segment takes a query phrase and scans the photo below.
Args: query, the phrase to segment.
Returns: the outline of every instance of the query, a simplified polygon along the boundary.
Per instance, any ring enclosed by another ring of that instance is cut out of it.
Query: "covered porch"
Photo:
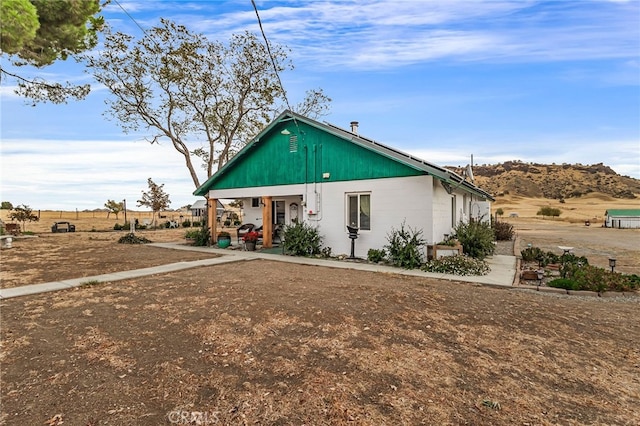
[[[253,229],[259,229],[262,236],[262,248],[272,248],[277,237],[274,231],[284,229],[285,226],[299,223],[303,220],[304,198],[302,194],[282,194],[260,195],[252,194],[240,196],[231,196],[231,194],[214,194],[221,191],[212,191],[207,201],[208,207],[208,216],[207,221],[211,234],[211,241],[216,244],[218,233],[222,230],[212,211],[218,200],[222,198],[242,201],[241,217],[242,221],[241,230],[235,234],[231,232],[232,239],[238,239],[238,243],[243,234]]]

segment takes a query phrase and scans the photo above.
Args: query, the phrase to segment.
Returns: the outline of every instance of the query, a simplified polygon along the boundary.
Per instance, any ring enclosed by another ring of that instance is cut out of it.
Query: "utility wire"
[[[132,15],[130,15],[128,11],[124,8],[118,0],[113,0],[115,4],[117,4],[120,9],[128,16],[143,33],[143,34],[148,35],[145,29],[134,19]]]
[[[266,45],[267,51],[274,69],[275,74],[282,91],[285,102],[289,111],[293,111],[287,97],[286,91],[283,85],[276,65],[275,60],[271,51],[269,42],[264,31],[261,19],[256,5],[255,0],[251,0],[251,2],[255,11],[260,30]],[[301,134],[301,132],[295,117],[292,117],[299,134]]]

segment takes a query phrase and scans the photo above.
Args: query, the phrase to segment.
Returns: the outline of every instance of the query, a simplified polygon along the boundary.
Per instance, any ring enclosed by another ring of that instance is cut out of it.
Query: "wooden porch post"
[[[262,196],[263,204],[262,208],[263,228],[263,248],[272,248],[272,234],[273,228],[272,221],[273,223],[272,210],[272,196]]]
[[[217,199],[211,198],[207,198],[207,213],[208,211],[207,219],[207,223],[210,230],[211,235],[211,240],[212,244],[217,242],[217,219],[216,221],[217,213]]]

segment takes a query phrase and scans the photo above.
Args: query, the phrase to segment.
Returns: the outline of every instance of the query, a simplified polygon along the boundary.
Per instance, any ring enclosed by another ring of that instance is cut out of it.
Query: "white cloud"
[[[148,190],[147,178],[151,177],[158,184],[165,184],[165,191],[170,194],[173,209],[192,202],[196,198],[190,194],[195,189],[179,154],[169,145],[151,145],[145,142],[109,141],[82,141],[28,140],[2,140],[2,199],[17,204],[28,204],[35,208],[91,209],[101,207],[107,199],[127,199],[133,202],[140,198],[142,190]]]

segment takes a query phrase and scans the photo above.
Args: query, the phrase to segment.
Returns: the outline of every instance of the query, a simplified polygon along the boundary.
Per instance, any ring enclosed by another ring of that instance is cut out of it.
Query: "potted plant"
[[[258,232],[254,231],[250,231],[244,235],[243,240],[245,242],[245,246],[248,251],[255,251],[256,247],[257,239],[258,241],[259,236]]]
[[[463,251],[463,248],[459,241],[453,236],[447,236],[444,240],[436,244],[432,245],[427,245],[427,259],[438,259],[442,257],[462,255]]]
[[[231,236],[229,232],[223,231],[217,234],[217,244],[219,248],[228,248],[231,242]]]

